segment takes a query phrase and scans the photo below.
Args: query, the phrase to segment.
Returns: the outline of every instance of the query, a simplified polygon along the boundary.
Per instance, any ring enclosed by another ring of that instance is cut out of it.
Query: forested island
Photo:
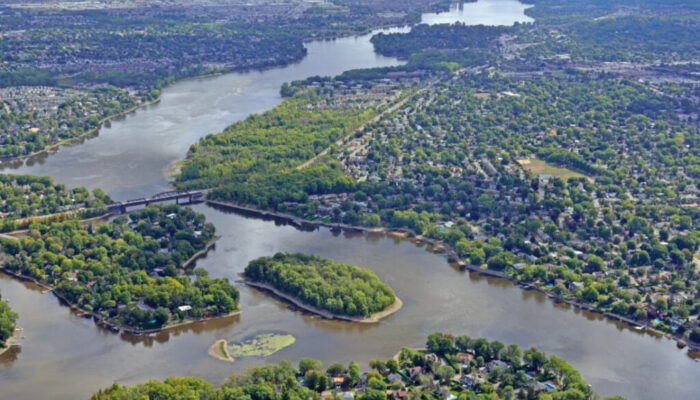
[[[2,238],[2,269],[14,275],[34,281],[52,289],[54,294],[82,313],[90,315],[112,327],[135,331],[159,329],[174,324],[229,314],[238,310],[238,291],[224,279],[211,279],[203,269],[186,270],[185,266],[194,255],[207,247],[214,238],[215,227],[205,221],[204,216],[188,208],[175,205],[152,206],[118,217],[107,223],[83,226],[77,218],[56,221],[44,219],[32,223],[24,236],[19,239]]]
[[[0,354],[8,347],[8,340],[14,335],[15,329],[15,325],[18,315],[14,312],[12,310],[7,302],[3,300],[0,293]]]
[[[497,341],[438,333],[433,333],[428,337],[425,350],[416,350],[405,347],[394,357],[385,361],[377,359],[370,361],[371,371],[362,373],[358,364],[352,361],[347,366],[335,362],[324,369],[322,362],[303,357],[295,368],[290,361],[282,361],[275,365],[249,368],[247,373],[230,376],[219,389],[201,378],[187,377],[169,378],[164,381],[151,381],[128,388],[117,384],[92,395],[91,400],[164,399],[249,399],[256,400],[303,399],[412,400],[416,399],[435,400],[450,398],[457,400],[496,400],[501,399],[574,400],[601,399],[582,378],[579,372],[564,360],[554,355],[548,356],[535,348],[523,350],[516,344],[506,345]],[[624,400],[618,395],[605,400]]]
[[[358,317],[362,320],[373,322],[378,319],[375,314],[396,311],[400,306],[400,302],[390,287],[379,280],[374,272],[348,264],[344,264],[322,257],[297,253],[278,253],[271,257],[263,257],[250,262],[244,272],[245,282],[253,286],[271,290],[275,293],[289,296],[288,300],[293,301],[305,309],[313,312],[317,309],[331,312],[330,317]]]

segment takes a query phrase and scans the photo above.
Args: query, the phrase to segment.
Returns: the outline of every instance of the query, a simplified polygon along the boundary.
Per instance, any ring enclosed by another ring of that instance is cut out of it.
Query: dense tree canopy
[[[316,256],[301,254],[287,254],[279,253],[271,257],[264,257],[251,261],[245,270],[245,277],[254,282],[265,283],[316,308],[327,310],[332,313],[353,316],[367,316],[385,309],[394,303],[395,297],[393,290],[388,286],[380,281],[374,272],[354,266]]]
[[[0,213],[2,217],[0,224],[0,231],[6,232],[25,227],[30,221],[32,217],[45,216],[65,212],[73,211],[84,217],[88,217],[104,213],[106,204],[111,203],[111,199],[99,188],[90,193],[86,188],[67,189],[64,185],[54,183],[50,177],[43,177],[27,175],[12,175],[0,174]]]
[[[12,258],[3,267],[9,271],[21,274],[55,287],[55,293],[80,308],[122,325],[139,328],[159,328],[172,320],[226,314],[237,309],[238,291],[224,279],[210,279],[204,270],[196,270],[194,280],[182,273],[192,273],[182,269],[183,264],[214,237],[214,226],[205,222],[204,216],[188,208],[172,205],[148,207],[97,226],[85,228],[76,220],[61,222],[41,221],[31,225],[28,236],[20,240],[3,240],[3,251]],[[192,310],[180,310],[180,306],[190,306]]]

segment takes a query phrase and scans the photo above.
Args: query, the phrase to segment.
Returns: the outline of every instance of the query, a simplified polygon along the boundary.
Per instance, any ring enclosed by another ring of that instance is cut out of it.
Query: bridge
[[[139,206],[147,206],[153,204],[165,202],[174,200],[176,204],[184,205],[189,204],[194,204],[204,202],[205,198],[205,191],[169,191],[165,192],[159,193],[149,198],[141,198],[120,202],[113,203],[108,206],[108,211],[110,214],[117,215],[127,213],[129,208]]]

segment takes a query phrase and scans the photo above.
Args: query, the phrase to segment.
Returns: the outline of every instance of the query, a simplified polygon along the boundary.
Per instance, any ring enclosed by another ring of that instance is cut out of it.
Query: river
[[[431,331],[463,333],[541,349],[569,360],[599,394],[620,394],[632,399],[695,399],[700,389],[700,365],[675,348],[671,341],[642,334],[598,316],[555,304],[538,293],[525,292],[506,281],[486,278],[454,269],[444,258],[408,241],[383,236],[338,234],[325,229],[303,232],[278,222],[248,217],[199,204],[195,209],[206,214],[222,237],[209,255],[197,263],[215,277],[236,278],[250,259],[280,251],[302,251],[370,268],[396,290],[405,307],[377,325],[363,325],[323,320],[288,309],[284,304],[240,284],[242,315],[222,320],[209,321],[151,337],[127,337],[98,328],[91,320],[80,318],[58,303],[54,296],[0,274],[0,290],[20,316],[18,325],[23,328],[22,347],[0,356],[0,399],[78,399],[115,382],[130,384],[177,375],[197,375],[218,384],[231,374],[244,371],[248,367],[288,359],[296,361],[301,357],[315,357],[327,363],[357,361],[365,368],[370,358],[390,358],[402,345],[421,346]],[[319,75],[334,75],[351,68],[396,65],[399,61],[374,54],[368,35],[307,44],[308,56],[297,64],[259,72],[237,73],[180,82],[164,90],[161,102],[113,122],[83,144],[61,148],[57,153],[5,171],[50,176],[69,186],[102,187],[118,200],[149,195],[168,188],[165,172],[200,136],[217,132],[250,114],[267,111],[281,102],[278,91],[283,82]],[[233,364],[212,359],[206,349],[218,339],[237,341],[262,332],[284,332],[296,336],[297,343],[267,358],[242,358]],[[424,22],[510,23],[528,21],[522,4],[509,0],[480,0],[442,14],[425,14]]]

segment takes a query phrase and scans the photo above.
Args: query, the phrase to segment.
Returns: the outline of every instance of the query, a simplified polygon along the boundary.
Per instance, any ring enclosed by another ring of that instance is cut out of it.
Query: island
[[[108,222],[85,224],[76,217],[66,216],[59,218],[35,218],[25,231],[13,232],[4,235],[1,240],[0,268],[18,278],[33,281],[49,290],[81,315],[94,318],[98,323],[113,330],[141,334],[196,321],[230,315],[238,311],[238,291],[224,278],[211,279],[205,269],[190,267],[194,260],[210,248],[216,238],[214,225],[206,222],[205,217],[189,208],[173,204],[151,206],[115,218]]]
[[[391,288],[379,280],[375,273],[369,270],[317,256],[298,253],[278,253],[271,257],[264,257],[251,261],[244,271],[244,284],[270,292],[302,309],[329,319],[336,319],[355,322],[375,323],[399,310],[402,304]]]
[[[224,339],[217,340],[209,349],[208,353],[215,358],[223,361],[234,362],[236,357],[267,357],[283,349],[292,345],[296,342],[296,338],[290,334],[274,333],[262,333],[237,343],[230,344]]]
[[[128,388],[117,384],[93,394],[91,400],[106,400],[140,398],[257,399],[354,399],[363,400],[452,399],[459,400],[482,399],[583,399],[600,398],[569,363],[554,355],[548,356],[535,348],[523,350],[516,344],[506,345],[498,341],[439,333],[433,333],[428,337],[425,350],[418,350],[405,347],[394,357],[386,361],[375,359],[369,362],[370,371],[361,373],[359,364],[351,362],[346,366],[340,363],[333,363],[325,369],[320,361],[303,357],[296,368],[287,360],[274,365],[250,368],[247,373],[231,377],[218,389],[202,378],[188,377],[169,378],[162,382],[154,380]],[[606,400],[623,400],[622,396],[605,397]]]

